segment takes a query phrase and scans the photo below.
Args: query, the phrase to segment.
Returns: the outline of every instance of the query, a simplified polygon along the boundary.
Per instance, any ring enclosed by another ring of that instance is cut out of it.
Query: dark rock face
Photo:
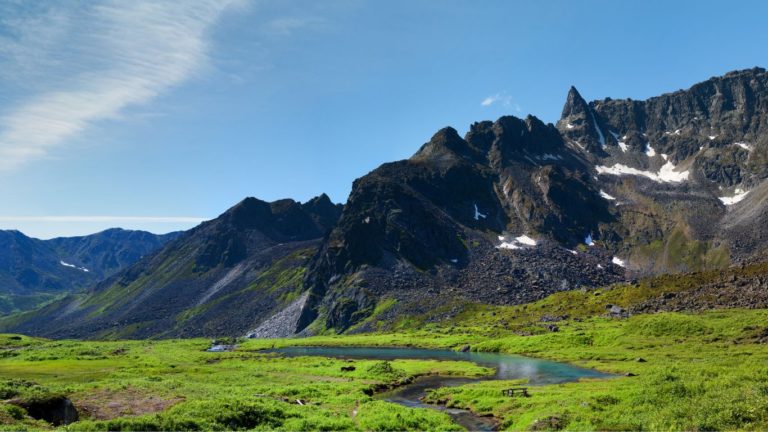
[[[576,247],[591,232],[598,233],[601,226],[614,220],[608,205],[591,184],[588,166],[568,149],[556,129],[531,116],[526,119],[503,117],[496,122],[475,123],[464,140],[451,128],[442,129],[409,160],[386,164],[355,182],[342,216],[313,263],[306,283],[313,290],[299,327],[317,319],[319,309],[326,310],[325,326],[342,331],[366,318],[382,296],[393,296],[403,303],[425,294],[505,304],[528,301],[556,291],[583,285],[593,286],[620,280],[624,270],[610,264],[610,258],[590,253],[569,252],[565,247]],[[522,245],[520,251],[499,249],[501,234],[513,238],[529,234],[541,240],[536,246]]]
[[[418,310],[415,306],[423,296],[433,298],[435,307],[457,298],[498,304],[526,302],[561,289],[607,284],[627,276],[722,267],[735,261],[755,259],[768,247],[768,236],[746,234],[756,221],[768,221],[768,185],[763,185],[768,159],[768,73],[758,68],[711,79],[686,90],[641,101],[607,99],[588,103],[573,86],[569,91],[558,126],[546,125],[534,117],[523,119],[508,117],[473,124],[463,140],[452,127],[441,130],[410,159],[384,165],[356,181],[342,217],[314,260],[305,284],[312,289],[299,329],[317,319],[340,331],[362,323],[383,297],[397,300],[396,310]],[[524,235],[536,240],[535,247],[510,240]],[[588,240],[594,240],[598,245],[575,251]]]
[[[579,146],[594,154],[604,154],[604,150],[613,136],[608,133],[605,122],[601,116],[597,115],[593,107],[584,100],[575,87],[572,86],[568,93],[561,117],[557,125],[562,125],[561,132],[566,139],[572,140]]]

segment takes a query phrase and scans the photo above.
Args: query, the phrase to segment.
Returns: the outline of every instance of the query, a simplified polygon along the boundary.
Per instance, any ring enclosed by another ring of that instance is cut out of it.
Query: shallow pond
[[[604,378],[612,375],[564,363],[506,354],[410,348],[362,347],[287,347],[268,351],[292,357],[301,356],[318,356],[334,358],[380,360],[413,359],[455,361],[469,361],[485,367],[493,368],[496,372],[492,377],[471,378],[436,376],[428,376],[417,379],[413,383],[376,396],[409,407],[437,409],[445,411],[459,424],[470,430],[493,430],[495,423],[491,418],[477,416],[466,410],[451,409],[423,403],[420,399],[430,390],[441,387],[462,385],[491,379],[500,380],[526,379],[529,385],[553,384],[574,381],[583,378]]]

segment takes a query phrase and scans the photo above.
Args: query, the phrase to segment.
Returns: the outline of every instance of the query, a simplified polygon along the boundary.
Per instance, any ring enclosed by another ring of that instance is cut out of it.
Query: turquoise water
[[[527,379],[531,385],[551,384],[578,380],[580,378],[593,378],[608,377],[608,374],[563,363],[507,354],[472,352],[411,348],[353,347],[288,347],[268,351],[279,353],[288,356],[321,356],[335,358],[375,359],[380,360],[415,359],[457,361],[469,361],[487,367],[494,368],[496,373],[493,379],[507,380],[516,379]]]
[[[292,357],[303,356],[318,356],[334,358],[380,360],[413,359],[453,361],[468,361],[496,370],[495,375],[488,377],[476,378],[429,376],[417,379],[413,383],[379,395],[376,397],[395,403],[414,408],[436,409],[446,412],[457,423],[471,431],[494,431],[496,426],[494,419],[477,416],[466,410],[453,409],[422,403],[421,399],[428,391],[439,387],[464,385],[485,380],[503,380],[526,379],[530,385],[552,384],[575,381],[581,378],[606,378],[612,375],[563,363],[507,354],[472,352],[411,348],[355,347],[288,347],[266,351]]]

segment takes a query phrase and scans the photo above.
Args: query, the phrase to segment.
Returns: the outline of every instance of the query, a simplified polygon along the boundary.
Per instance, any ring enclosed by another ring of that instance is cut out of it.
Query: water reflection
[[[336,358],[349,358],[383,360],[411,359],[461,361],[468,361],[497,370],[494,379],[510,380],[515,379],[527,379],[530,384],[548,384],[572,381],[586,377],[607,377],[608,375],[600,372],[575,366],[569,364],[514,355],[494,353],[466,352],[412,348],[352,347],[288,347],[279,349],[267,350],[289,356],[320,356]]]
[[[285,348],[269,350],[265,352],[273,352],[292,357],[301,356],[318,356],[336,358],[379,360],[411,359],[455,361],[469,361],[485,367],[493,368],[497,372],[492,377],[474,378],[434,376],[423,377],[408,385],[377,396],[388,401],[414,408],[438,409],[446,412],[459,424],[471,431],[492,431],[496,426],[495,420],[487,417],[479,417],[466,410],[452,409],[423,403],[421,399],[429,390],[441,387],[462,385],[487,380],[503,380],[526,379],[530,385],[552,384],[573,381],[586,377],[593,378],[608,377],[608,374],[567,364],[507,354],[468,352],[411,348],[346,347],[289,347]]]

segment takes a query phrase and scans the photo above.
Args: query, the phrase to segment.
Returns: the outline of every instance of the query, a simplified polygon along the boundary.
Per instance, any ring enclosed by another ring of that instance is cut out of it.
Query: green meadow
[[[130,341],[53,341],[15,335],[0,335],[0,397],[7,402],[0,405],[0,427],[7,430],[45,430],[57,427],[29,417],[24,410],[9,402],[42,399],[64,394],[79,409],[80,421],[57,428],[75,431],[140,430],[462,430],[447,414],[437,410],[408,408],[375,398],[374,390],[407,382],[413,377],[431,374],[478,377],[493,371],[468,362],[343,360],[314,357],[287,358],[259,352],[263,349],[293,345],[338,346],[402,346],[457,349],[470,344],[471,350],[510,353],[555,360],[617,374],[608,379],[587,379],[571,383],[529,387],[530,397],[503,397],[501,390],[524,382],[488,381],[430,391],[425,400],[495,418],[501,430],[768,430],[768,350],[763,343],[768,337],[768,310],[717,310],[693,314],[667,313],[637,315],[622,319],[608,317],[603,313],[606,300],[620,305],[634,299],[642,289],[619,286],[599,292],[567,292],[528,305],[511,307],[465,306],[464,312],[445,324],[425,323],[415,316],[403,321],[397,329],[375,334],[318,336],[304,339],[244,340],[235,352],[205,353],[209,339]],[[540,318],[554,312],[561,315],[554,332]]]

